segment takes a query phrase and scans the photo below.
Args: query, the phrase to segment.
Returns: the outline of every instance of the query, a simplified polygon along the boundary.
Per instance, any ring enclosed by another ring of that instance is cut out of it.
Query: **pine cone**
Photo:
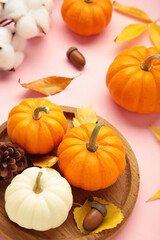
[[[24,150],[17,145],[10,142],[0,142],[0,182],[5,181],[3,182],[10,183],[14,176],[16,175],[26,168],[27,168],[28,164],[26,155],[25,154]]]

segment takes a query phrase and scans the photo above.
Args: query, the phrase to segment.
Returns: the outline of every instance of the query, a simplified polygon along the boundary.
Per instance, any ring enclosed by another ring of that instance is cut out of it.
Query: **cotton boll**
[[[19,19],[19,18],[27,13],[28,9],[26,4],[24,0],[8,0],[8,1],[5,5],[4,9],[7,17],[15,20]]]
[[[16,32],[13,36],[11,43],[15,51],[21,51],[25,48],[26,42],[26,40],[20,36],[19,36]]]
[[[53,0],[42,0],[42,4],[45,6],[49,13],[51,13],[53,9]]]
[[[15,52],[14,57],[14,67],[15,69],[23,62],[24,56],[23,52]]]
[[[0,44],[0,68],[5,70],[9,70],[12,69],[15,63],[15,55],[14,50],[12,46],[8,44]]]
[[[31,12],[30,12],[24,16],[17,21],[16,26],[16,30],[19,35],[24,38],[27,39],[37,36],[39,34],[39,30],[37,26],[34,18]]]
[[[6,27],[0,27],[0,43],[10,43],[11,42],[12,34],[11,30]]]
[[[34,13],[35,20],[37,24],[37,25],[41,27],[46,34],[49,30],[50,24],[50,17],[48,12],[44,6],[43,6],[41,7],[37,10]]]

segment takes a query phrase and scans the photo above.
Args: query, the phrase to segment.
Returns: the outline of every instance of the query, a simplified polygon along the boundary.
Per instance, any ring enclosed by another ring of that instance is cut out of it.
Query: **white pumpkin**
[[[49,230],[51,228],[55,228],[61,225],[66,219],[73,203],[73,198],[71,188],[69,184],[66,179],[61,176],[56,170],[47,168],[32,167],[26,169],[20,174],[14,177],[12,181],[5,191],[5,209],[10,219],[22,227],[29,229],[33,229],[41,231]]]

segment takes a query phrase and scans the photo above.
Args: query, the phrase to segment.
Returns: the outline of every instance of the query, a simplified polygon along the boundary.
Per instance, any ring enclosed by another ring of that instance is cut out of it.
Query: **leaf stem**
[[[72,203],[76,205],[77,205],[81,207],[82,207],[82,204],[74,202]]]

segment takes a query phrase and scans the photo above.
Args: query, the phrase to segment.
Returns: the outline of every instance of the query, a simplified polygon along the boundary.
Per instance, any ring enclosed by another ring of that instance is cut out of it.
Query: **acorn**
[[[84,67],[84,66],[86,62],[86,61],[82,53],[75,47],[70,47],[67,51],[67,53],[66,54],[70,62],[77,67],[80,68]]]
[[[102,204],[98,202],[93,204],[92,203],[91,209],[87,214],[84,219],[83,224],[83,228],[87,231],[91,231],[97,228],[102,222],[104,218],[107,214],[107,210],[104,204]]]

